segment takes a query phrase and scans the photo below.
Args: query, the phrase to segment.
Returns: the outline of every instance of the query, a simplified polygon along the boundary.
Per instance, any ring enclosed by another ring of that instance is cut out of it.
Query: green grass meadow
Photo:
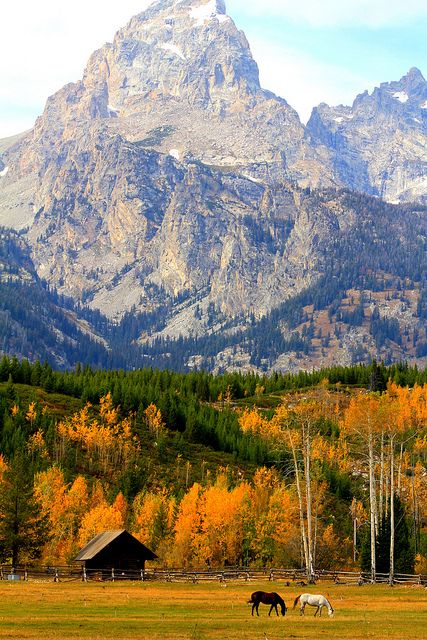
[[[301,592],[301,587],[287,587],[279,582],[271,583],[230,583],[225,587],[218,584],[108,583],[71,583],[23,582],[13,583],[5,581],[0,583],[0,638],[75,639],[128,639],[233,640],[242,639],[253,640],[312,639],[331,638],[358,640],[363,638],[388,639],[427,639],[427,590],[421,587],[351,586],[324,584],[304,590],[326,594],[335,609],[335,617],[329,618],[324,610],[321,618],[313,616],[315,610],[307,606],[305,617],[300,617],[298,609],[292,610],[293,599]],[[269,607],[260,604],[260,617],[251,617],[251,607],[247,602],[252,591],[259,589],[279,592],[289,608],[286,617],[268,616]]]

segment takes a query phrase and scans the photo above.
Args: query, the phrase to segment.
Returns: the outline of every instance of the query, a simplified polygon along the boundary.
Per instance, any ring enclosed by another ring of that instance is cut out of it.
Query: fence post
[[[54,582],[59,582],[59,575],[58,570],[56,567],[55,569]]]
[[[274,574],[273,570],[270,570],[269,579],[269,581],[274,581]]]
[[[141,579],[142,583],[144,580],[144,570],[142,569],[140,571]]]
[[[87,567],[83,566],[83,576],[82,580],[85,582],[87,582],[87,577],[86,568]]]
[[[115,577],[114,568],[112,568],[111,572],[112,582],[116,581],[115,580]]]
[[[24,575],[24,581],[28,581],[28,572],[27,568],[25,568]]]

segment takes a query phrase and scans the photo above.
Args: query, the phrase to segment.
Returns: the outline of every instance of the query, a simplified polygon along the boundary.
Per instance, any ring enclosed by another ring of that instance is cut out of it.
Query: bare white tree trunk
[[[390,442],[390,557],[389,580],[389,584],[393,586],[394,580],[394,565],[395,531],[395,523],[394,500],[394,435],[391,435]]]
[[[368,441],[369,467],[369,480],[370,502],[370,523],[371,529],[370,533],[371,551],[371,579],[374,583],[376,579],[376,548],[377,526],[377,516],[376,495],[375,478],[374,455],[373,435],[370,431]]]
[[[299,507],[300,527],[302,544],[304,555],[306,569],[308,574],[309,560],[309,556],[306,532],[305,527],[304,509],[301,486],[300,479],[297,456],[295,447],[293,442],[291,438],[290,439],[291,449],[293,458],[295,475],[296,485],[298,500]]]
[[[310,583],[314,580],[314,565],[313,530],[312,507],[311,480],[311,470],[310,466],[311,458],[311,451],[310,434],[308,428],[304,436],[304,462],[305,472],[306,494],[307,522],[308,553],[309,561],[307,576]]]
[[[381,522],[384,514],[384,431],[381,434],[381,442],[380,465],[380,482],[379,503],[379,518]]]
[[[398,476],[398,480],[397,493],[400,497],[401,493],[401,479],[403,463],[403,443],[401,444],[399,461]]]

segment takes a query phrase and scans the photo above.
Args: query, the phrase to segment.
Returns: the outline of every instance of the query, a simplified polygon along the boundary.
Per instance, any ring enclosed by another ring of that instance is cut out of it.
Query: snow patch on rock
[[[181,49],[175,45],[170,43],[165,43],[161,45],[160,44],[160,48],[167,51],[170,51],[179,57],[183,60],[185,60],[186,59]]]
[[[407,93],[403,91],[399,91],[401,92],[395,92],[393,95],[393,97],[400,101],[401,103],[405,103],[408,101],[409,97]]]
[[[217,4],[216,0],[209,0],[209,2],[198,7],[192,7],[189,13],[191,19],[195,20],[198,26],[202,26],[208,21],[213,18],[217,18],[221,22],[225,21],[230,18],[223,14],[219,14],[217,11]]]

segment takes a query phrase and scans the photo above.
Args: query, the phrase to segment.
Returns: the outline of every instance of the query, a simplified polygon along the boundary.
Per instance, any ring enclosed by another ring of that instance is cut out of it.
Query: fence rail
[[[143,570],[95,569],[89,569],[79,566],[42,566],[36,567],[0,565],[0,580],[34,580],[58,582],[85,581],[117,581],[121,580],[201,583],[202,582],[218,582],[223,584],[234,581],[284,581],[288,587],[292,584],[306,586],[306,573],[304,569],[290,569],[274,568],[270,569],[228,568],[221,570],[198,571],[152,568]],[[362,585],[372,583],[371,574],[363,572],[320,570],[315,572],[315,583],[327,581],[343,585]],[[393,584],[423,585],[427,587],[427,574],[394,574]],[[390,583],[390,575],[383,573],[377,573],[375,583]]]

